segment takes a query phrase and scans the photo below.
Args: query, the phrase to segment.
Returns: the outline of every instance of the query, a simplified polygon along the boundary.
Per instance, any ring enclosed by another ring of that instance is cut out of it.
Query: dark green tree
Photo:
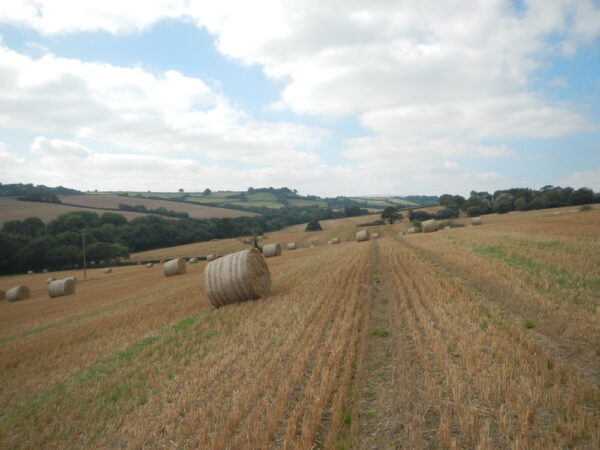
[[[321,231],[322,229],[318,219],[314,218],[307,223],[306,229],[304,230],[308,232],[313,231]]]
[[[391,224],[398,220],[398,221],[402,220],[403,216],[399,212],[396,207],[391,206],[387,206],[383,211],[381,215],[381,219],[386,220]]]

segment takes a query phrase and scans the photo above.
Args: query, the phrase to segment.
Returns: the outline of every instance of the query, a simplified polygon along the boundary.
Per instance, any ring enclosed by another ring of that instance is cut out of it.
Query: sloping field
[[[78,207],[58,204],[36,202],[18,201],[14,199],[4,198],[0,198],[0,225],[5,222],[11,220],[22,220],[31,217],[37,217],[46,223],[54,219],[60,215],[75,211],[92,211],[92,210]],[[122,211],[120,213],[129,220],[139,217],[145,216],[148,214],[132,212]],[[94,211],[100,214],[107,211],[95,210]]]
[[[88,280],[78,283],[76,295],[50,300],[45,292],[45,274],[0,277],[0,290],[25,282],[32,288],[33,298],[15,303],[0,302],[0,448],[288,448],[292,449],[373,448],[600,448],[600,210],[577,213],[550,214],[493,221],[491,217],[478,227],[466,227],[426,234],[397,236],[404,224],[378,227],[383,238],[362,243],[347,241],[354,231],[352,224],[317,233],[273,232],[268,239],[301,242],[301,248],[267,260],[273,279],[273,294],[266,299],[213,309],[204,294],[202,273],[206,262],[188,266],[188,274],[165,279],[159,267],[132,266],[113,269],[112,275],[91,269]],[[240,241],[202,243],[225,250],[246,247]],[[324,239],[336,232],[345,241],[338,245],[322,245]]]
[[[103,208],[118,209],[120,204],[124,204],[132,206],[143,205],[148,209],[156,209],[161,207],[178,212],[187,212],[191,218],[203,219],[208,218],[238,217],[241,216],[256,216],[257,214],[249,212],[217,207],[198,205],[191,203],[175,202],[163,200],[158,200],[136,197],[129,197],[106,194],[85,194],[79,195],[60,196],[61,202],[95,208]]]

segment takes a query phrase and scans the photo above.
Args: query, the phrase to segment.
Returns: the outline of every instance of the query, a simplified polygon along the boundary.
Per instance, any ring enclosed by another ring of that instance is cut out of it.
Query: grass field
[[[264,242],[297,242],[300,248],[267,260],[274,283],[271,297],[214,310],[205,296],[202,275],[206,262],[190,265],[185,275],[165,279],[159,267],[134,266],[114,268],[112,275],[91,269],[88,280],[79,282],[76,295],[49,300],[43,274],[0,277],[0,290],[22,282],[33,288],[30,300],[0,305],[0,448],[142,448],[322,448],[326,449],[423,448],[600,448],[600,209],[584,212],[569,209],[484,216],[484,224],[431,233],[398,236],[408,223],[371,227],[383,237],[362,244],[352,241],[357,225],[366,217],[324,222],[323,232],[305,233],[293,227],[268,235]],[[223,240],[135,254],[134,259],[229,252],[248,247],[238,240]],[[333,235],[343,239],[340,245],[325,245]],[[77,273],[50,274],[59,277]]]

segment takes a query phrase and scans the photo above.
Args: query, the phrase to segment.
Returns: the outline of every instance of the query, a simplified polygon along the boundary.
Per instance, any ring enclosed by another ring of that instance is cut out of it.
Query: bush
[[[583,205],[578,208],[580,212],[592,210],[593,209],[592,206],[588,205]]]

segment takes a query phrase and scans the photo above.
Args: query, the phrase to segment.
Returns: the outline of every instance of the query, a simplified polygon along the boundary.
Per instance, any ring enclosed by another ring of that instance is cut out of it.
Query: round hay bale
[[[287,244],[287,249],[290,250],[295,250],[297,247],[295,242],[292,242]]]
[[[109,274],[112,273],[112,268],[105,268],[104,271],[105,274]]]
[[[482,225],[482,221],[480,217],[475,217],[471,219],[472,225]]]
[[[68,277],[64,279],[69,279],[75,282],[76,284],[77,282],[77,278],[74,276],[70,276],[72,277]]]
[[[408,234],[412,234],[416,232],[416,228],[414,227],[410,228],[409,228],[406,233]]]
[[[281,254],[281,245],[278,243],[271,243],[273,244],[268,244],[263,247],[262,252],[264,257],[266,258],[280,256]]]
[[[371,236],[371,238],[376,239],[380,238],[379,237],[379,233],[372,233]]]
[[[216,307],[223,306],[237,302],[251,300],[267,296],[271,289],[271,278],[268,266],[264,258],[258,249],[252,248],[228,255],[208,264],[204,271],[206,293],[212,304]]]
[[[147,268],[151,268],[153,267],[153,263],[147,263],[146,266]]]
[[[18,301],[26,299],[30,297],[30,291],[28,287],[21,285],[14,287],[7,292],[6,295],[7,300],[10,302]]]
[[[70,295],[75,293],[76,282],[70,278],[68,278],[61,280],[56,280],[50,283],[48,287],[48,292],[51,299],[56,297]]]
[[[46,283],[49,284],[57,279],[54,277],[50,277],[46,279]]]
[[[356,233],[356,240],[359,242],[364,241],[368,241],[370,237],[369,234],[368,230],[362,230]]]
[[[0,300],[4,300],[6,297],[6,292],[4,290],[0,290]]]
[[[422,222],[421,226],[423,233],[434,232],[437,230],[436,223],[435,219],[432,219]]]
[[[194,264],[199,262],[198,258],[194,257],[192,257],[188,262],[190,263],[188,264]]]
[[[452,228],[449,226],[444,226],[443,230],[448,230]]]
[[[329,242],[332,244],[339,244],[340,242],[340,238],[338,237],[333,237]]]
[[[167,277],[186,273],[186,264],[184,258],[178,258],[165,262],[162,267],[164,273]]]
[[[30,270],[26,273],[29,275],[31,275],[35,273],[33,270]]]
[[[42,273],[47,273],[50,271],[48,269],[44,269],[43,268]]]
[[[210,262],[211,261],[213,261],[217,259],[217,255],[215,254],[210,254],[206,256],[206,260]]]
[[[559,211],[552,213],[555,215],[559,215],[562,213]]]

